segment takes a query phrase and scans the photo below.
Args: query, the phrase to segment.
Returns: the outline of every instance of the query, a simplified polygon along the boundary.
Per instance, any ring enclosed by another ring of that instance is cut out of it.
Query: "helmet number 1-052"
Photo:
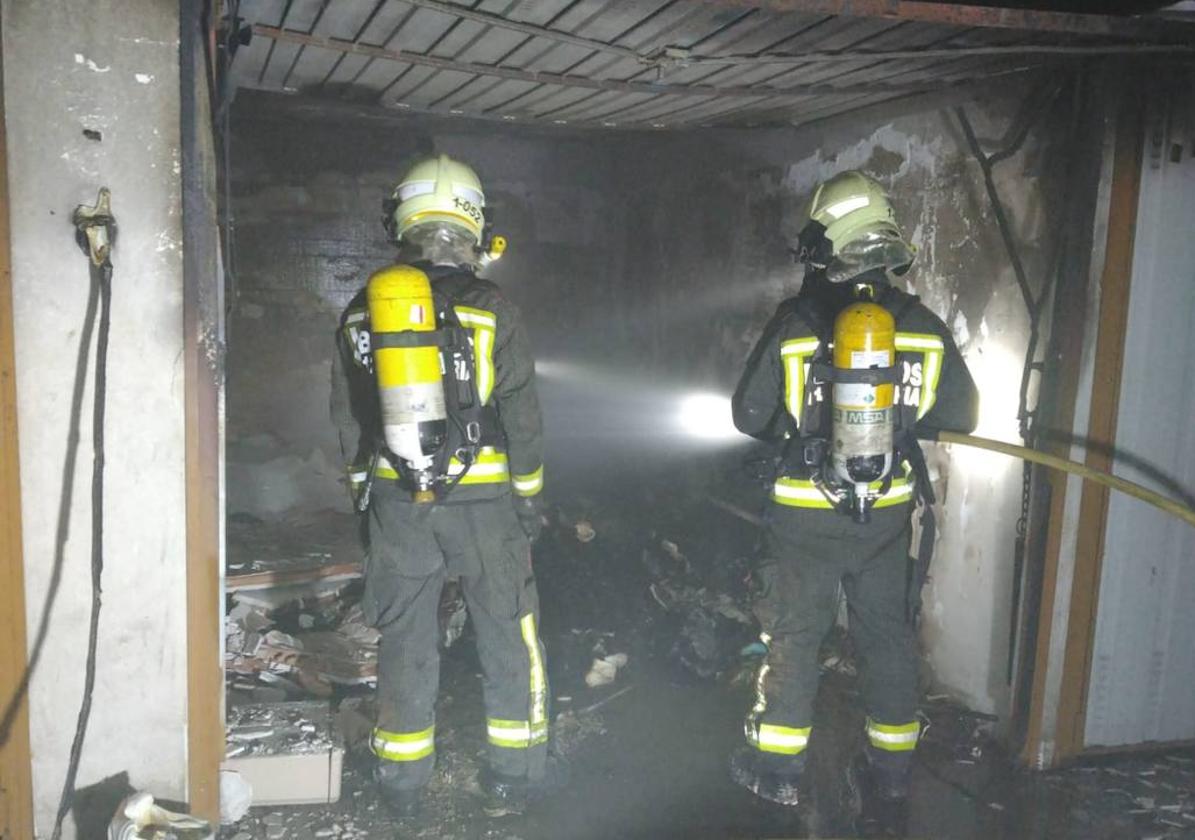
[[[456,208],[471,218],[478,224],[482,224],[483,216],[481,210],[473,203],[456,195],[453,200]]]

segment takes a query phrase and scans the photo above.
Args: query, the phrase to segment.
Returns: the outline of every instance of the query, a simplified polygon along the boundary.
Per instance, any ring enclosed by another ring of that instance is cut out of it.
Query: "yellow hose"
[[[1195,528],[1195,511],[1183,504],[1138,484],[1103,471],[1094,469],[1083,464],[1028,448],[990,439],[942,431],[936,437],[941,442],[973,447],[1000,453],[1013,458],[1027,460],[1054,469],[1066,472],[1103,485],[1136,498],[1181,519]]]

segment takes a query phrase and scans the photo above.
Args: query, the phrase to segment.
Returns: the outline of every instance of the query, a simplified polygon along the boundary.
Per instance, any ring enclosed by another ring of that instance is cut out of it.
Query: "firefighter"
[[[538,624],[540,613],[529,548],[542,529],[543,439],[532,352],[520,313],[493,282],[477,277],[476,268],[499,253],[489,242],[482,185],[471,167],[443,155],[419,161],[403,177],[385,208],[384,226],[400,248],[400,265],[375,274],[409,280],[429,280],[436,322],[440,359],[427,366],[449,395],[441,437],[424,435],[445,455],[417,472],[388,446],[375,363],[385,347],[403,347],[371,326],[371,296],[363,289],[343,313],[335,341],[331,409],[358,509],[365,509],[369,547],[363,604],[368,621],[380,630],[376,727],[372,734],[376,779],[385,802],[399,817],[413,816],[433,772],[435,756],[435,704],[439,680],[438,609],[444,580],[459,577],[475,629],[482,670],[488,738],[488,762],[480,778],[489,814],[519,813],[548,777],[548,686]],[[452,355],[453,335],[464,350]]]
[[[849,629],[859,654],[866,737],[850,775],[863,795],[863,820],[877,813],[900,814],[909,789],[911,758],[918,739],[918,659],[914,624],[933,538],[930,484],[916,439],[940,430],[971,432],[977,423],[977,390],[946,325],[914,297],[891,285],[911,267],[915,251],[900,234],[889,198],[875,179],[849,170],[826,181],[815,192],[799,242],[805,277],[798,296],[782,303],[751,354],[733,400],[734,421],[741,432],[782,446],[781,466],[772,491],[766,547],[759,572],[761,590],[757,609],[767,653],[756,678],[756,697],[745,723],[747,744],[731,756],[732,778],[759,796],[788,806],[798,804],[819,676],[818,647],[837,616],[840,585],[849,609]],[[890,434],[891,470],[882,480],[855,485],[843,480],[834,451],[850,445],[850,438],[837,432],[832,390],[846,383],[890,389],[896,431]],[[832,349],[840,313],[853,306],[871,317],[873,303],[886,311],[893,358],[882,357],[874,370],[834,385],[839,353]],[[917,499],[922,500],[922,541],[916,558],[910,558],[911,514]]]

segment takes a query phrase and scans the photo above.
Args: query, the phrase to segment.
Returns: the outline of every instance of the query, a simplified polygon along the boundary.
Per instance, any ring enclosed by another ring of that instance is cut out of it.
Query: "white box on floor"
[[[317,701],[235,706],[230,708],[226,747],[228,756],[223,763],[223,769],[239,773],[252,787],[252,806],[304,804],[326,804],[339,801],[344,751],[334,731],[328,703]]]
[[[224,762],[223,769],[238,772],[252,786],[252,806],[306,804],[329,804],[338,801],[340,796],[343,761],[343,748],[333,747],[326,752],[295,755],[267,755],[232,758]]]

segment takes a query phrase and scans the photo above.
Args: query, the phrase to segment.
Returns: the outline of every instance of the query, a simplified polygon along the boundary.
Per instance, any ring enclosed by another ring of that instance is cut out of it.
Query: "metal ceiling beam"
[[[1195,28],[1170,21],[1137,16],[1116,16],[928,2],[921,0],[696,0],[703,3],[726,7],[758,9],[779,14],[792,13],[886,19],[971,28],[995,28],[1080,34],[1084,35],[1169,41],[1181,40]]]
[[[539,25],[510,19],[501,15],[461,6],[442,0],[401,0],[407,5],[431,10],[494,27],[584,48],[597,52],[602,52],[637,61],[644,61],[644,56],[635,50]]]
[[[784,89],[761,86],[739,86],[675,85],[602,79],[462,61],[420,53],[374,46],[257,24],[253,28],[253,34],[274,40],[413,65],[424,66],[443,71],[460,72],[539,84],[631,94],[708,97],[713,98],[750,98],[764,96],[803,96],[813,94],[837,95],[853,93],[917,93],[942,87],[931,83],[911,85],[869,84],[832,85],[823,83],[786,85]]]
[[[975,45],[921,49],[881,50],[853,49],[830,51],[814,51],[802,54],[763,53],[756,55],[705,56],[699,55],[688,56],[674,51],[669,52],[677,65],[800,65],[812,63],[836,63],[866,60],[925,59],[995,56],[1019,56],[1030,55],[1075,56],[1165,54],[1195,54],[1195,44],[1162,44],[1124,43],[1120,44],[1078,45],[1025,44],[1021,45]]]

